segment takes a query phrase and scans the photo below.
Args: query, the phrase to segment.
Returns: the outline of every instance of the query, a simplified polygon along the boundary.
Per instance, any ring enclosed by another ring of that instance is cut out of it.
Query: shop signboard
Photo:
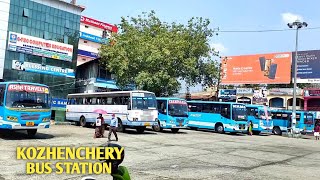
[[[117,26],[102,22],[85,16],[81,16],[81,20],[80,18],[81,23],[82,23],[96,27],[102,29],[110,31],[117,33],[118,31],[118,30]]]
[[[106,44],[108,41],[108,39],[97,36],[87,33],[83,32],[79,32],[79,37],[82,39],[98,43],[102,44]]]
[[[56,98],[52,98],[51,102],[51,106],[53,110],[65,110],[67,103],[67,99]]]
[[[73,46],[71,45],[58,42],[39,38],[22,34],[21,34],[14,32],[9,32],[8,46],[8,50],[27,54],[49,58],[60,60],[68,61],[70,62],[72,61],[73,51]]]
[[[237,88],[236,94],[239,95],[245,94],[250,95],[248,94],[253,94],[253,89],[251,88]]]
[[[73,69],[70,69],[53,66],[46,65],[44,66],[40,64],[28,62],[21,62],[17,60],[13,60],[12,63],[12,69],[29,72],[39,73],[44,74],[48,74],[56,76],[61,76],[75,78],[75,74]]]

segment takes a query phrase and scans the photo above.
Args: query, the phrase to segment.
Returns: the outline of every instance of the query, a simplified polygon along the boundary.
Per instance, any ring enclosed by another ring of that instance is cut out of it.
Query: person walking
[[[251,137],[253,133],[252,132],[253,124],[251,120],[248,125],[249,136],[250,135]]]
[[[101,113],[100,115],[99,113],[99,117],[97,117],[95,124],[95,131],[94,138],[99,138],[103,137],[102,127],[103,127],[104,120]]]
[[[108,138],[109,142],[111,139],[111,133],[113,133],[116,139],[117,142],[118,140],[117,132],[116,132],[118,125],[118,121],[116,117],[115,119],[115,114],[112,114],[112,118],[110,124]]]
[[[314,131],[314,135],[317,141],[318,139],[319,141],[320,129],[320,124],[318,121],[315,125]]]

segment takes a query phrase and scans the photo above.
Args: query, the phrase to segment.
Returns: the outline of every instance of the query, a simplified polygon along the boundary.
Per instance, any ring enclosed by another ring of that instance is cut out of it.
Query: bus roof
[[[49,87],[47,85],[38,83],[27,82],[21,81],[6,81],[4,82],[0,82],[0,84],[26,84],[31,85],[40,86]]]
[[[156,97],[157,100],[185,100],[185,99],[174,97]]]
[[[190,100],[192,101],[187,101],[187,103],[211,103],[226,104],[242,104],[244,103],[230,102],[226,102],[212,101],[204,101],[194,100]]]
[[[133,91],[120,91],[106,92],[102,92],[86,93],[80,93],[68,94],[68,96],[81,96],[96,95],[114,94],[130,94],[131,92],[136,93],[150,93],[155,94],[152,92],[140,90],[135,90]]]

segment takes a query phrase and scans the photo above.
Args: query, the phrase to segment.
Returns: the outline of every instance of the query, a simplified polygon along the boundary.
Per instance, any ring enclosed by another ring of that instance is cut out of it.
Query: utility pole
[[[296,30],[296,39],[295,52],[294,69],[294,80],[293,97],[292,114],[291,132],[293,134],[295,129],[296,119],[296,100],[297,82],[297,70],[298,52],[298,30],[301,28],[306,27],[309,25],[305,22],[301,22],[298,20],[295,21],[295,22],[287,24],[289,28],[295,28]]]

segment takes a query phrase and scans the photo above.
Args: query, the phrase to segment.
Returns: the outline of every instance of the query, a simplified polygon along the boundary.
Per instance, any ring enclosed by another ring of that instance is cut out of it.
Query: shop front
[[[303,92],[304,98],[304,110],[311,111],[320,111],[320,89],[316,88],[306,88],[308,89],[304,89],[304,94]]]

